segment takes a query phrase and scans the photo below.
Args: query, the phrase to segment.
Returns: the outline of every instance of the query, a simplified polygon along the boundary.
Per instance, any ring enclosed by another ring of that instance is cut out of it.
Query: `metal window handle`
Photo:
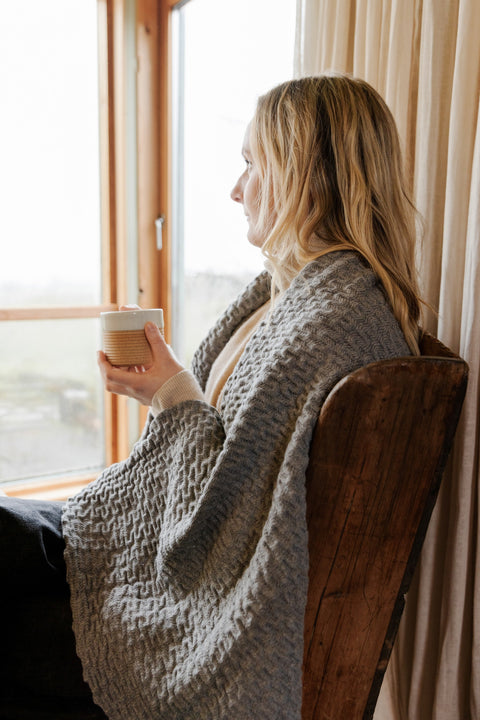
[[[162,215],[155,220],[156,236],[156,240],[157,250],[161,250],[163,245],[162,241],[162,237],[163,227],[165,221],[165,217],[166,216]]]

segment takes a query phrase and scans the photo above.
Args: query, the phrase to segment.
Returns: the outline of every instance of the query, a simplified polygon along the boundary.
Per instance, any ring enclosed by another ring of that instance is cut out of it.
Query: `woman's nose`
[[[243,187],[242,178],[240,177],[237,181],[230,194],[231,198],[236,202],[243,203]]]

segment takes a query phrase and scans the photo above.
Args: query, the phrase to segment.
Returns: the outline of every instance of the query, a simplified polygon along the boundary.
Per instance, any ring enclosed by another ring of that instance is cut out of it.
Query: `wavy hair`
[[[418,354],[420,302],[415,269],[415,250],[418,215],[407,188],[398,133],[392,114],[378,93],[365,81],[342,75],[328,75],[298,79],[281,84],[259,98],[250,131],[251,151],[260,175],[259,226],[266,237],[262,250],[273,269],[273,284],[281,289],[287,286],[304,265],[313,259],[334,250],[345,249],[355,250],[364,257],[380,281],[412,352]]]

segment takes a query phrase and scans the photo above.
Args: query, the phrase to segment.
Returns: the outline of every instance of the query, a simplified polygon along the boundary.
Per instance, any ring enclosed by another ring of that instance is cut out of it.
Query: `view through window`
[[[101,468],[104,462],[103,399],[94,352],[100,346],[98,320],[91,317],[80,317],[70,309],[101,304],[99,177],[99,131],[97,31],[97,0],[25,0],[2,3],[0,10],[0,91],[2,99],[0,122],[0,236],[2,251],[0,274],[0,482]]]
[[[174,105],[173,109],[174,205],[173,240],[174,262],[172,341],[178,355],[188,363],[194,350],[208,329],[245,284],[263,269],[263,257],[258,249],[250,246],[246,238],[247,226],[242,208],[231,200],[230,192],[244,168],[241,150],[245,129],[254,111],[257,97],[274,85],[292,78],[293,71],[296,0],[245,0],[241,3],[230,0],[191,0],[173,12],[174,46]]]

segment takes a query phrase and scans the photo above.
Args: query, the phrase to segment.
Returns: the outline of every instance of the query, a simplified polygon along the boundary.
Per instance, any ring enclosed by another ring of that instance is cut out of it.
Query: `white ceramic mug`
[[[151,349],[145,335],[144,328],[147,322],[154,322],[163,334],[164,328],[163,309],[151,309],[143,310],[135,310],[108,312],[101,313],[101,317],[103,344],[103,349],[111,365],[120,366],[147,365],[152,361]]]

